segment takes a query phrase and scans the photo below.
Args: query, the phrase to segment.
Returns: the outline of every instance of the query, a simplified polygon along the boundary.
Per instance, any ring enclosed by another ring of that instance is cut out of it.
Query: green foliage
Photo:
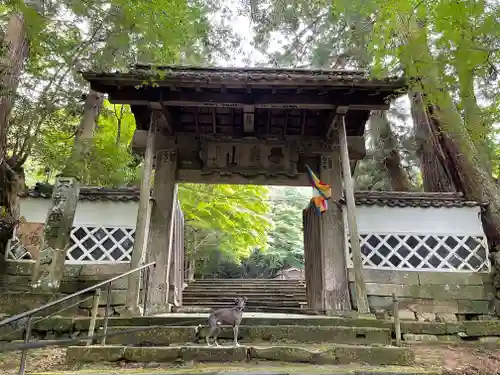
[[[267,240],[267,232],[272,225],[268,216],[269,206],[267,199],[268,190],[265,186],[236,185],[180,184],[179,189],[179,197],[187,228],[185,239],[186,251],[189,257],[205,262],[213,252],[221,252],[227,259],[236,262],[248,256],[254,247],[265,247]]]
[[[129,147],[135,128],[135,120],[128,106],[112,105],[106,100],[97,121],[95,133],[84,159],[74,168],[80,173],[76,176],[83,185],[89,185],[115,187],[133,184],[137,179],[139,171],[138,164],[130,152]],[[79,119],[73,116],[65,116],[60,110],[57,114],[61,121],[65,120],[66,128],[48,125],[44,127],[41,133],[40,141],[34,148],[33,160],[29,165],[38,177],[45,176],[45,179],[51,179],[62,171],[71,153],[74,141],[75,130],[78,125]],[[118,128],[120,130],[118,139]]]
[[[223,250],[219,247],[217,241],[218,237],[211,232],[201,231],[196,232],[199,246],[197,250],[197,276],[207,278],[265,278],[274,277],[280,270],[292,267],[302,268],[304,260],[303,250],[302,211],[307,205],[310,199],[309,189],[284,187],[270,187],[269,196],[267,205],[270,209],[266,233],[268,237],[267,244],[262,242],[249,248],[238,256],[234,249]],[[193,236],[192,232],[188,232],[187,241],[191,243]],[[267,199],[263,197],[259,199]]]

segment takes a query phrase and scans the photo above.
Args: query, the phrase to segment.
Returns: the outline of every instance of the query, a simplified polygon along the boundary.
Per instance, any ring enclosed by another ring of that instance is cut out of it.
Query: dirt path
[[[461,375],[487,375],[500,374],[500,350],[487,349],[473,346],[438,345],[417,345],[412,347],[416,355],[417,366],[423,368],[443,368],[446,372]],[[154,372],[161,370],[171,371],[177,369],[190,369],[192,373],[199,372],[203,369],[208,370],[207,365],[177,364],[161,364],[153,363],[149,364],[119,363],[91,365],[69,366],[64,363],[65,353],[65,348],[36,349],[29,352],[27,367],[27,373],[40,372],[82,370],[101,372],[108,370],[113,373],[120,369],[125,370],[150,370]],[[0,353],[0,375],[12,375],[17,374],[20,355],[19,351],[9,353]],[[276,370],[283,371],[292,368],[307,368],[306,372],[314,372],[314,368],[328,370],[326,366],[310,366],[302,364],[294,365],[268,362],[259,364],[260,369],[264,367],[272,367]],[[230,366],[232,371],[251,371],[254,364],[237,364]],[[219,372],[222,365],[214,365]]]

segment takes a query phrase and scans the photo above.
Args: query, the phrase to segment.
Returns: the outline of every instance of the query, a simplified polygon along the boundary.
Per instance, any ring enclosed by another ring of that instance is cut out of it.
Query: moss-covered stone
[[[176,360],[180,357],[180,348],[170,347],[125,347],[124,360],[132,362],[140,362],[145,363],[152,362],[156,362],[160,363],[165,362],[172,362]]]
[[[446,323],[424,322],[412,322],[406,321],[401,323],[401,332],[404,334],[426,334],[439,335],[443,335],[447,333],[446,328]]]
[[[247,358],[247,349],[244,347],[228,347],[224,346],[216,347],[207,347],[185,346],[180,349],[180,357],[185,361],[217,362],[236,362],[245,361]]]
[[[66,363],[78,363],[84,362],[88,363],[103,362],[115,362],[123,359],[125,352],[125,347],[121,346],[106,346],[97,345],[93,346],[71,346],[67,348],[66,355]]]
[[[312,316],[303,318],[272,318],[250,317],[245,317],[242,323],[246,326],[255,326],[262,325],[267,326],[290,325],[317,326],[335,326],[358,327],[391,328],[393,323],[386,321],[380,321],[373,319],[326,317],[316,317]],[[109,319],[109,326],[150,326],[154,325],[163,326],[195,326],[199,324],[205,325],[207,322],[208,314],[205,316],[178,316],[174,317],[164,316],[132,317],[113,317]],[[89,318],[81,318],[75,321],[75,329],[80,330],[89,328]]]
[[[34,330],[43,332],[44,331],[52,331],[60,333],[74,332],[74,325],[75,319],[70,317],[53,317],[55,318],[40,320],[34,323]]]
[[[11,315],[21,313],[34,308],[39,307],[49,302],[65,296],[61,294],[43,293],[34,293],[18,292],[12,291],[14,292],[6,292],[0,293],[0,313]],[[61,315],[71,316],[76,314],[78,307],[76,306],[71,306],[78,300],[72,299],[61,304],[45,310],[43,313],[47,315],[56,311]],[[66,309],[62,310],[64,307],[68,307]]]
[[[335,364],[343,364],[356,363],[374,365],[394,365],[409,366],[415,364],[415,358],[414,354],[410,349],[393,347],[381,347],[343,346],[339,345],[319,354],[316,358],[316,363]]]
[[[357,363],[383,365],[412,365],[414,362],[414,355],[412,351],[404,348],[386,347],[382,346],[378,347],[357,346],[343,345],[336,345],[328,348],[318,349],[308,349],[290,346],[254,347],[250,348],[250,359],[263,360],[271,360],[293,362],[302,362],[322,364],[344,364]]]
[[[461,322],[462,327],[464,332],[469,336],[500,336],[500,321],[496,320],[492,320],[490,321],[467,321]]]
[[[311,351],[299,347],[277,346],[273,346],[271,347],[250,347],[249,352],[249,356],[251,360],[266,360],[273,361],[296,362],[301,362],[314,363],[314,357],[315,353]]]
[[[351,327],[333,327],[311,326],[252,326],[248,328],[248,340],[255,341],[261,340],[275,342],[306,342],[315,343],[324,342],[347,343],[357,344],[358,343],[374,343],[389,344],[391,339],[389,329]]]
[[[261,341],[282,342],[320,343],[322,342],[364,344],[376,343],[381,344],[391,344],[391,333],[389,329],[350,327],[302,326],[240,326],[238,338],[244,342],[257,342]],[[150,329],[145,326],[143,331],[134,332],[124,335],[111,336],[108,340],[109,343],[134,345],[168,345],[176,343],[192,342],[196,336],[193,327],[185,327],[165,327]],[[233,329],[228,327],[221,330],[218,337],[224,339],[233,340]],[[203,327],[200,331],[199,337],[203,339],[209,332],[208,327]],[[130,327],[113,327],[110,331],[125,330]]]
[[[423,342],[438,341],[438,336],[434,335],[424,334],[414,334],[406,333],[408,334],[403,334],[403,338],[405,341],[416,342]]]

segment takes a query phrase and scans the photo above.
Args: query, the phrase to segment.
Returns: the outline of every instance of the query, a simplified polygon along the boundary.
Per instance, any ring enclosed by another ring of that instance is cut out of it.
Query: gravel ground
[[[249,363],[245,364],[227,365],[222,364],[212,365],[201,364],[197,365],[187,363],[180,365],[154,364],[116,363],[92,365],[83,365],[76,367],[67,366],[64,362],[65,352],[64,348],[30,350],[27,365],[27,373],[54,372],[85,370],[91,373],[105,372],[109,374],[132,373],[142,370],[157,373],[163,371],[170,372],[183,369],[187,370],[191,373],[199,373],[213,370],[215,372],[224,370],[249,372],[253,370],[265,370],[269,371],[290,372],[303,369],[307,373],[327,371],[331,373],[334,368],[333,366],[314,366],[302,364],[295,365],[275,363],[271,362],[256,364]],[[415,345],[411,347],[416,354],[417,366],[424,369],[439,368],[443,370],[446,375],[487,375],[500,374],[500,350],[490,349],[469,345],[465,346],[445,345]],[[20,355],[19,351],[9,353],[0,353],[0,375],[12,375],[17,374]]]

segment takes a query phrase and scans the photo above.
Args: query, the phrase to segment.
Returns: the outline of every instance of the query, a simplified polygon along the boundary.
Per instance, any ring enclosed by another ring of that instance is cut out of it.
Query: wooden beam
[[[362,160],[366,154],[365,140],[363,136],[348,136],[347,138],[349,155],[352,160]],[[305,153],[313,155],[317,155],[325,152],[329,152],[329,150],[324,149],[322,140],[316,137],[302,137],[297,139],[302,143],[312,143],[312,145],[303,147]],[[135,130],[132,141],[132,151],[141,155],[143,155],[147,145],[148,130]],[[156,133],[155,144],[157,149],[162,149],[172,147],[174,146],[174,140],[170,137]],[[178,132],[174,135],[180,140],[178,141],[193,145],[195,141],[195,137],[201,135],[193,133],[189,134]],[[211,138],[215,136],[211,133],[202,136]],[[291,140],[284,140],[283,143],[292,142]],[[240,142],[246,142],[243,138]],[[214,138],[217,139],[217,134]]]
[[[356,218],[356,211],[354,195],[354,189],[351,171],[347,137],[346,135],[345,116],[342,115],[339,128],[339,138],[344,187],[345,198],[347,207],[347,219],[350,237],[352,251],[353,265],[355,276],[355,287],[358,312],[362,314],[370,313],[370,309],[367,297],[366,286],[363,275],[363,268],[361,248]]]
[[[193,114],[195,127],[195,132],[198,133],[199,133],[199,128],[198,117],[199,111],[197,107],[194,110]]]
[[[173,133],[173,126],[172,128],[173,121],[169,110],[166,106],[162,106],[163,124],[166,128],[167,129],[169,134],[172,135]]]
[[[259,92],[245,93],[228,91],[224,93],[220,92],[186,92],[180,91],[174,92],[170,90],[161,88],[149,89],[139,89],[129,88],[115,89],[109,92],[109,102],[116,104],[123,104],[146,105],[150,102],[163,102],[167,105],[182,106],[217,106],[241,108],[246,104],[254,104],[258,108],[283,108],[282,105],[288,105],[292,108],[304,108],[331,109],[337,106],[348,105],[354,110],[388,109],[389,105],[383,94],[376,96],[368,96],[369,92],[360,91],[352,95],[347,95],[345,90],[332,90],[322,95],[317,95],[305,92],[300,94],[286,94],[278,93],[274,95],[267,92]]]
[[[252,105],[245,105],[243,111],[243,117],[244,133],[253,133],[255,129],[254,120],[254,106]]]
[[[212,115],[213,134],[215,134],[217,133],[217,129],[216,114],[216,109],[214,108],[213,107],[211,112],[212,114]]]
[[[305,131],[306,119],[307,114],[307,110],[306,109],[302,109],[301,114],[301,123],[300,125],[301,129],[300,134],[303,135],[304,135]]]

